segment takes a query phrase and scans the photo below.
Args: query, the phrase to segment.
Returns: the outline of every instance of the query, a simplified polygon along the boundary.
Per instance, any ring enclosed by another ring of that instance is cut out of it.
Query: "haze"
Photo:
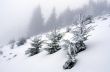
[[[49,16],[54,6],[56,9],[57,15],[59,15],[62,11],[68,7],[72,8],[70,9],[75,9],[81,7],[83,5],[88,3],[88,0],[0,0],[0,44],[4,44],[8,42],[9,40],[13,39],[17,39],[23,36],[26,36],[27,31],[27,27],[31,19],[34,9],[39,5],[41,6],[43,15],[45,19],[46,20]]]

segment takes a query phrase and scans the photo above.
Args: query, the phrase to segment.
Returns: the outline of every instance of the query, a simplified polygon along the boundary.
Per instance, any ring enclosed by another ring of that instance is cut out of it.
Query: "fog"
[[[46,20],[49,16],[51,12],[54,7],[56,8],[56,12],[58,16],[61,12],[62,12],[68,7],[72,8],[70,9],[75,9],[81,7],[83,5],[87,4],[89,0],[0,0],[0,44],[4,44],[8,42],[9,40],[13,39],[17,39],[21,37],[25,37],[27,34],[27,30],[28,24],[29,24],[33,14],[34,9],[39,5],[40,5],[42,10],[43,16],[45,19]]]

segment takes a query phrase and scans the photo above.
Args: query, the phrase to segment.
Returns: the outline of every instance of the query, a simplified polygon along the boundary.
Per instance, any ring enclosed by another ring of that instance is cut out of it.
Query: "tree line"
[[[48,17],[47,21],[43,21],[45,20],[42,14],[41,7],[39,6],[36,8],[33,14],[33,16],[30,22],[30,24],[28,30],[28,37],[29,37],[42,33],[50,31],[56,28],[67,26],[73,24],[77,24],[78,19],[79,17],[77,16],[81,13],[85,14],[85,16],[88,16],[89,15],[94,17],[97,16],[109,13],[110,11],[110,6],[107,2],[106,0],[98,2],[93,2],[95,1],[90,0],[88,4],[89,5],[85,5],[81,8],[79,8],[75,10],[70,9],[69,7],[62,12],[58,17],[55,16],[57,16],[55,8],[53,8],[52,13],[51,12],[49,19]]]

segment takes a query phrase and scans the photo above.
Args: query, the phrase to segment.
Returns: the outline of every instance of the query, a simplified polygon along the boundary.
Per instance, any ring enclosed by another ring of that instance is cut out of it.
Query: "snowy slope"
[[[110,72],[110,48],[109,44],[110,38],[110,16],[108,15],[106,15],[101,17],[96,17],[95,19],[95,23],[92,24],[97,25],[95,28],[96,29],[89,34],[93,36],[88,37],[90,38],[85,42],[88,47],[88,49],[78,54],[76,57],[78,60],[77,64],[71,69],[69,70],[63,70],[63,68],[62,67],[67,59],[63,50],[63,49],[51,55],[47,55],[47,53],[46,51],[42,51],[42,52],[36,55],[31,57],[27,57],[25,54],[25,52],[29,46],[30,43],[28,39],[27,43],[25,45],[18,47],[17,47],[14,49],[10,49],[10,45],[4,46],[1,50],[4,52],[3,55],[0,56],[0,72]],[[65,37],[65,38],[69,38],[71,37],[71,34],[67,34]],[[70,37],[68,37],[69,35]],[[16,54],[16,58],[15,56]]]

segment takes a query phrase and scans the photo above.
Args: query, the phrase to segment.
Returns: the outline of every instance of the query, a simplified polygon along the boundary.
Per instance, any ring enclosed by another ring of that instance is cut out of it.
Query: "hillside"
[[[94,22],[93,25],[96,25],[95,30],[91,31],[90,34],[91,35],[87,41],[85,43],[87,46],[87,50],[84,51],[78,54],[76,57],[78,60],[78,61],[75,66],[71,69],[67,70],[64,70],[63,67],[62,67],[67,59],[65,53],[63,49],[62,49],[55,53],[48,56],[46,51],[39,52],[41,53],[35,55],[31,57],[27,57],[29,56],[25,55],[25,51],[30,47],[30,43],[31,39],[28,39],[26,43],[26,44],[23,45],[18,47],[16,45],[14,49],[10,49],[10,45],[7,45],[0,49],[3,53],[4,54],[0,55],[0,72],[108,72],[110,71],[109,67],[110,67],[110,48],[109,44],[110,38],[110,15],[108,14],[106,15],[94,18]],[[67,33],[64,38],[65,39],[70,39],[71,37],[71,33]],[[66,30],[64,29],[66,28],[62,29],[59,31],[63,33]],[[42,35],[42,39],[46,39],[45,35],[46,34]]]

